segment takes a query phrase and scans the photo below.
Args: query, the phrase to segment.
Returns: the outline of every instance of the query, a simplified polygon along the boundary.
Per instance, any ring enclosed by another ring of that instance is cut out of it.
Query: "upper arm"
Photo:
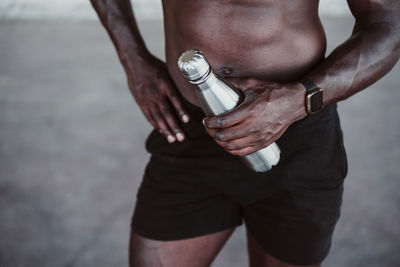
[[[355,18],[357,23],[365,24],[376,23],[392,23],[398,25],[400,22],[400,0],[347,0],[349,6],[352,13]]]

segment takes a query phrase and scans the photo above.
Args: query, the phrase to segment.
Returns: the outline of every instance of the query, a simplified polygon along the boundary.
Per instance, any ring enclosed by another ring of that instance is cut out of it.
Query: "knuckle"
[[[235,144],[229,143],[226,145],[226,149],[232,151],[232,150],[236,150],[237,148],[237,146]]]
[[[169,127],[170,128],[172,132],[177,133],[181,132],[181,131],[180,127],[175,123],[172,122],[168,123]]]
[[[170,134],[169,130],[165,128],[162,126],[158,125],[159,132],[162,134],[166,135]]]
[[[221,132],[217,132],[215,135],[215,138],[220,141],[226,141],[226,139],[227,139],[225,134]]]
[[[167,122],[168,121],[171,124],[175,124],[175,116],[171,114],[168,110],[164,110],[166,111],[163,111],[163,116]]]
[[[175,125],[174,125],[171,127],[173,132],[176,133],[180,133],[181,131],[179,127]]]
[[[260,127],[258,126],[254,126],[252,127],[248,130],[252,133],[256,133],[260,131]]]
[[[159,133],[165,136],[168,136],[169,134],[165,129],[159,128],[158,127],[158,131],[161,132]]]
[[[187,114],[179,102],[176,102],[174,105],[176,111],[178,115],[182,116],[186,114]]]
[[[246,136],[247,135],[245,130],[244,129],[242,130],[238,130],[232,133],[232,137],[235,138],[239,138],[243,136]]]
[[[226,121],[227,121],[225,117],[218,117],[217,120],[217,125],[221,127],[224,127],[222,126],[226,125]]]
[[[159,131],[163,131],[168,132],[168,128],[167,130],[166,126],[162,120],[158,120],[157,122],[156,120],[157,127],[161,130]]]
[[[168,123],[169,124],[176,124],[176,115],[172,113],[169,109],[165,109],[167,110],[162,110],[162,114],[161,115]]]

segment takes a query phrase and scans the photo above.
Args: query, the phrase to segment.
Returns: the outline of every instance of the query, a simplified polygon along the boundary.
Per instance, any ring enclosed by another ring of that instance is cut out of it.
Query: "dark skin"
[[[187,49],[197,48],[203,51],[215,72],[244,93],[244,101],[235,109],[224,114],[204,119],[205,128],[215,141],[233,155],[244,156],[267,146],[278,139],[291,124],[306,117],[305,106],[305,89],[297,80],[308,77],[324,89],[324,106],[329,105],[345,99],[366,88],[389,72],[400,57],[400,0],[347,0],[356,21],[352,36],[338,47],[325,59],[326,38],[318,16],[318,0],[222,0],[218,1],[190,0],[185,1],[173,0],[163,0],[166,43],[166,63],[159,60],[148,51],[137,27],[131,8],[130,0],[91,0],[101,21],[110,35],[127,75],[129,88],[148,121],[166,137],[169,142],[183,141],[185,137],[178,120],[188,123],[190,119],[181,102],[181,96],[198,106],[193,87],[184,79],[177,66],[178,57]],[[150,240],[133,233],[131,237],[131,266],[193,266],[194,261],[200,266],[208,266],[234,229],[215,234],[186,240],[166,242]],[[248,239],[251,266],[294,266],[275,259],[260,249],[249,234]],[[183,248],[185,253],[177,255]]]

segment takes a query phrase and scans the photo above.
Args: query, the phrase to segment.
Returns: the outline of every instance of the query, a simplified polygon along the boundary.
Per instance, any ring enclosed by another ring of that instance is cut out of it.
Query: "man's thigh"
[[[133,231],[131,232],[130,247],[130,267],[137,267],[204,267],[209,266],[235,229],[235,227],[215,233],[181,240],[171,241],[159,241],[146,238]]]

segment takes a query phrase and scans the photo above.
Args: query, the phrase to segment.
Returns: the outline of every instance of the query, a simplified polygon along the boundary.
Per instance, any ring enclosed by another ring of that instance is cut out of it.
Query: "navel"
[[[233,73],[233,68],[229,66],[222,66],[216,70],[217,74],[218,74],[224,77],[229,76]]]

